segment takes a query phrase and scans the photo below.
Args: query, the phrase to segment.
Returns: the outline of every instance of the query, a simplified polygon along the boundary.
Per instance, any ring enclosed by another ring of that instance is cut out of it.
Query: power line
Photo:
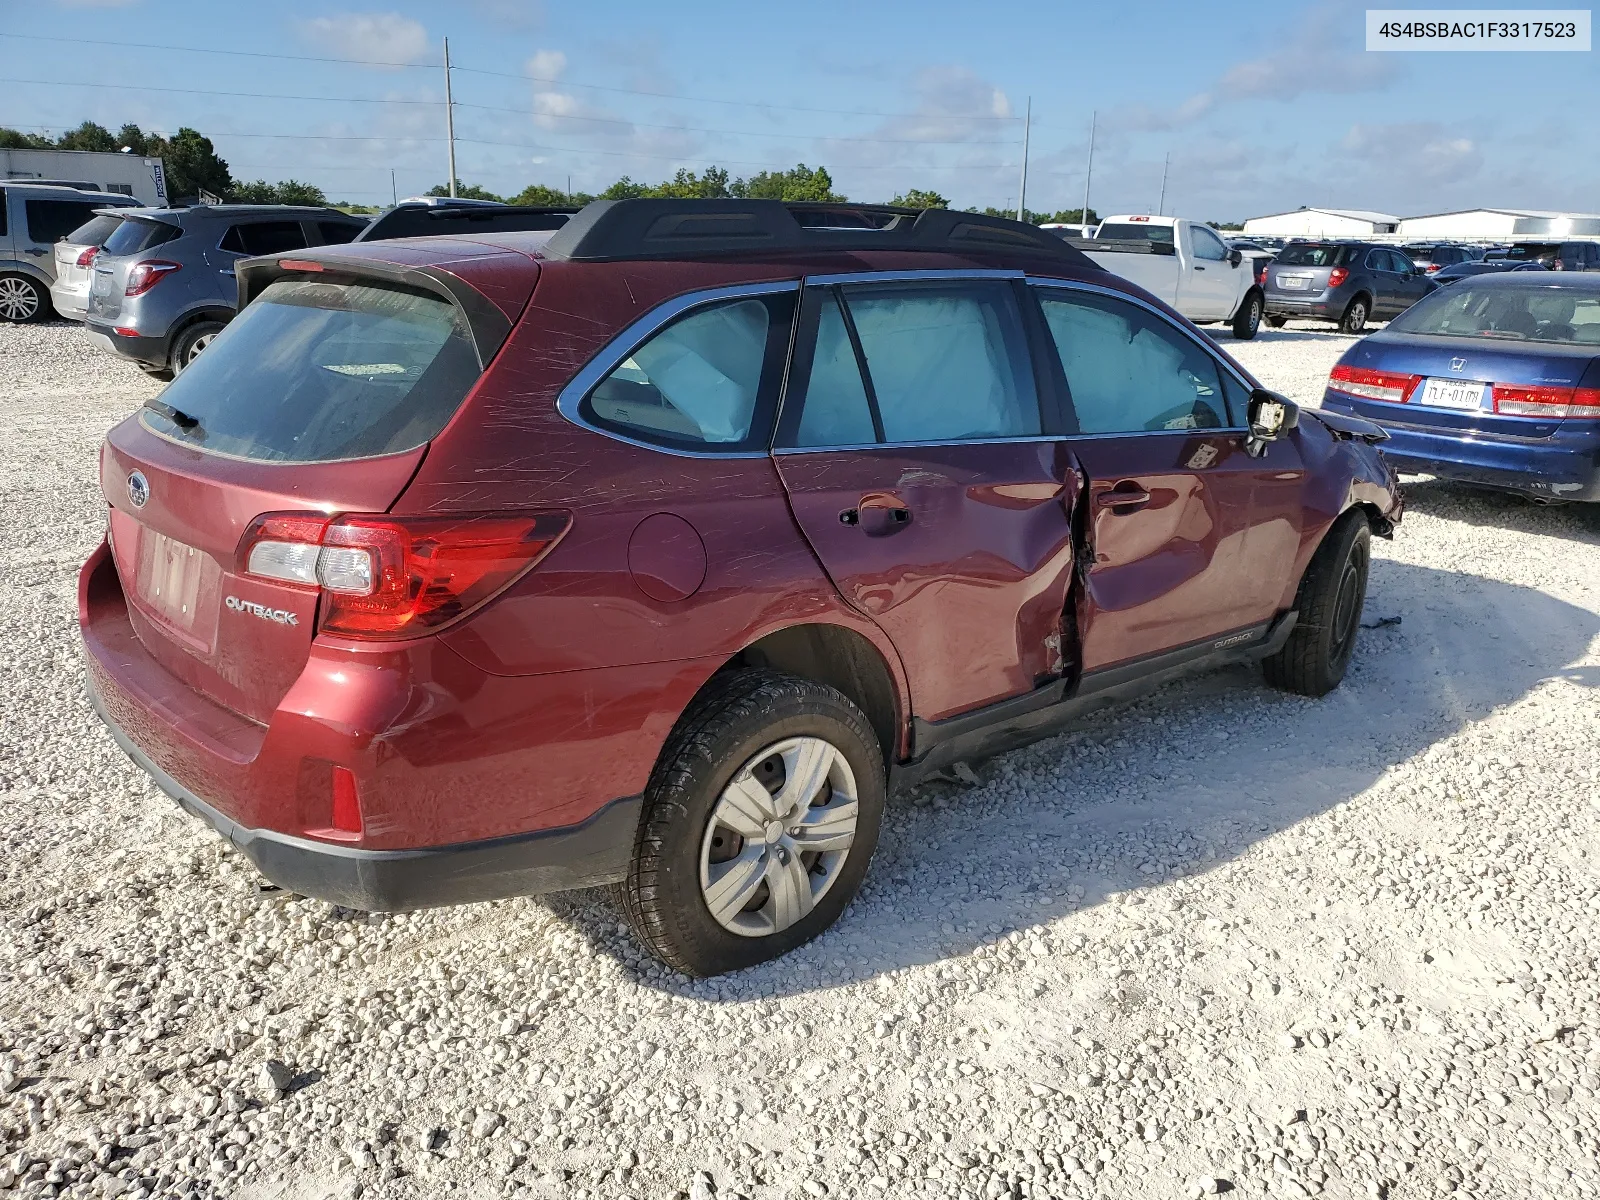
[[[836,115],[924,119],[930,114],[839,109],[770,102],[735,100],[585,83],[488,69],[453,66],[454,71],[529,82],[621,94],[747,108],[775,109],[786,112],[805,112]],[[83,45],[110,46],[122,49],[144,49],[322,63],[403,69],[436,69],[441,65],[438,61],[404,63],[316,56],[309,56],[118,41],[6,33],[0,33],[0,37]],[[957,118],[974,121],[1019,121],[1016,116],[971,115]]]

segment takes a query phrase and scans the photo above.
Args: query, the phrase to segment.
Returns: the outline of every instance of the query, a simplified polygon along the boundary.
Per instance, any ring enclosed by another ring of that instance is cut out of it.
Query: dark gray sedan
[[[1435,289],[1433,281],[1403,253],[1391,247],[1359,242],[1307,242],[1292,243],[1283,249],[1267,270],[1264,290],[1266,320],[1270,326],[1281,327],[1290,316],[1335,321],[1343,333],[1360,334],[1369,318],[1389,319]]]

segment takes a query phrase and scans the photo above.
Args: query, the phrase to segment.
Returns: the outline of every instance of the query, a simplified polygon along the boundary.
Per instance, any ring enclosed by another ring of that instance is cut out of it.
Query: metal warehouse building
[[[1280,237],[1366,237],[1394,233],[1400,218],[1392,215],[1370,211],[1304,207],[1293,211],[1250,218],[1243,224],[1243,236]]]
[[[1540,210],[1474,209],[1404,218],[1399,223],[1398,234],[1408,238],[1473,239],[1507,239],[1516,237],[1563,236],[1600,237],[1600,214],[1561,212]]]

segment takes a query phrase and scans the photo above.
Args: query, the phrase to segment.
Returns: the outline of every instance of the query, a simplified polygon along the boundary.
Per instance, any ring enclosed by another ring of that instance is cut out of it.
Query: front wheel
[[[1318,698],[1338,687],[1344,677],[1356,639],[1365,598],[1370,562],[1371,528],[1363,512],[1352,509],[1333,526],[1314,556],[1297,594],[1298,620],[1283,649],[1262,661],[1267,682],[1276,688]]]
[[[1339,329],[1346,334],[1359,335],[1364,329],[1369,313],[1368,302],[1365,297],[1356,297],[1349,305],[1342,316],[1339,325]]]
[[[669,739],[646,790],[641,825],[628,875],[617,888],[620,908],[637,937],[657,958],[686,975],[702,977],[750,967],[802,945],[833,925],[858,890],[876,844],[884,802],[886,774],[878,739],[861,710],[839,691],[808,679],[763,670],[735,672],[716,684],[693,705]]]
[[[1233,336],[1239,340],[1250,340],[1257,334],[1261,320],[1263,308],[1261,295],[1253,290],[1247,296],[1234,315],[1232,321]]]

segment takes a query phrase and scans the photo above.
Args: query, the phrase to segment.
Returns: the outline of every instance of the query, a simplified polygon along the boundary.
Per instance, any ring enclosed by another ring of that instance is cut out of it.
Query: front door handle
[[[1102,508],[1129,509],[1150,503],[1151,496],[1148,491],[1135,485],[1124,484],[1110,490],[1099,493],[1096,499],[1097,505]]]
[[[910,526],[912,518],[911,510],[905,507],[880,500],[865,500],[858,508],[847,509],[838,514],[842,524],[858,527],[869,536],[885,536]]]
[[[1200,265],[1196,264],[1193,270],[1200,271],[1204,271],[1206,268]]]

